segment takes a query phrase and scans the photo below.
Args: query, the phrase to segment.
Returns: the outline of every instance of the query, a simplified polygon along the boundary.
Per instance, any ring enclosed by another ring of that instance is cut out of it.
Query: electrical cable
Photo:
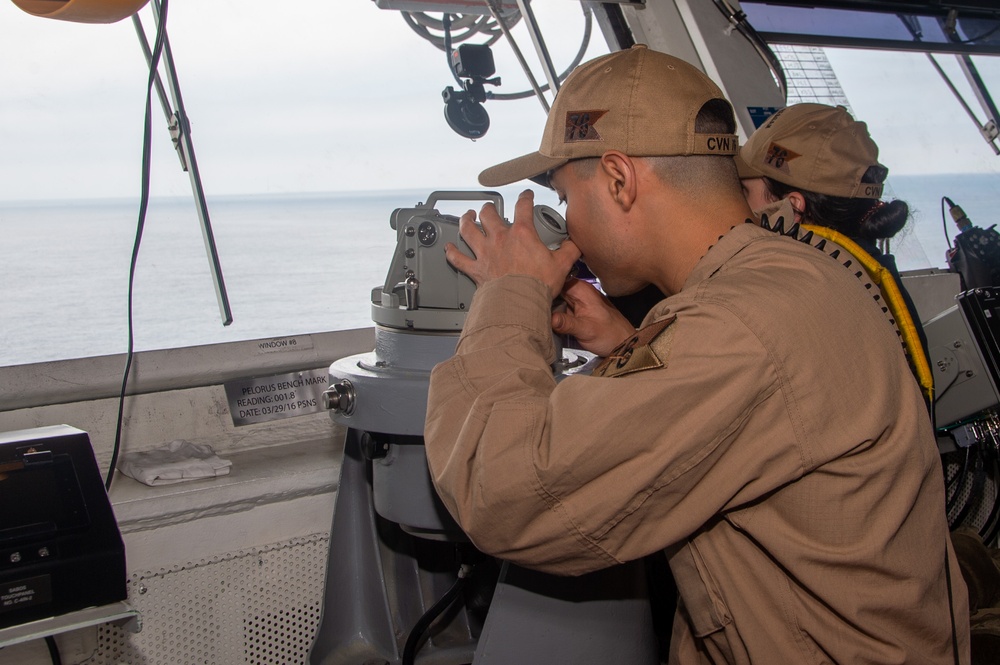
[[[451,43],[460,43],[480,33],[490,35],[485,45],[491,45],[500,39],[502,33],[494,23],[493,17],[487,15],[479,16],[472,14],[444,14],[441,20],[432,17],[424,12],[400,12],[408,26],[420,36],[440,50],[447,52],[451,49],[444,36],[439,36],[432,34],[432,30],[441,32],[445,31],[444,24],[446,18],[450,25],[450,29],[465,31],[448,38]],[[512,26],[520,20],[520,13],[516,9],[505,16],[513,18]]]
[[[958,39],[954,40],[954,43],[963,44],[970,44],[992,36],[1000,30],[1000,21],[998,25],[983,33],[974,37],[963,39]]]
[[[454,601],[462,590],[471,570],[471,566],[464,564],[459,569],[456,580],[443,596],[428,610],[420,617],[411,630],[405,644],[401,661],[401,665],[414,665],[417,649],[423,635],[436,618],[444,612]]]
[[[110,490],[121,446],[123,426],[124,404],[129,376],[134,355],[133,299],[135,271],[146,217],[150,193],[152,98],[155,78],[166,35],[168,0],[161,0],[159,7],[159,18],[150,61],[145,108],[141,171],[141,193],[136,232],[130,263],[128,293],[127,299],[128,343],[126,358],[119,399],[115,440],[112,456],[105,483],[106,491]]]
[[[464,84],[458,75],[454,65],[451,60],[452,40],[450,14],[444,14],[442,18],[442,27],[444,35],[444,50],[447,66],[457,85],[464,88]]]
[[[950,237],[948,231],[948,227],[945,212],[945,204],[949,201],[948,197],[941,197],[941,215],[943,227],[944,234],[948,248],[951,249],[953,248]]]
[[[952,39],[952,43],[963,44],[970,44],[992,36],[1000,30],[1000,20],[994,19],[996,25],[987,31],[973,37],[968,37],[964,39],[959,38],[956,28],[958,17],[956,10],[951,10],[956,13],[955,17],[949,16],[944,19],[939,19],[943,30],[947,34],[953,35]]]
[[[61,656],[57,645],[53,637],[51,635],[45,636],[44,640],[48,649],[51,661],[53,665],[62,665]]]
[[[450,57],[451,47],[480,33],[490,36],[484,45],[491,46],[502,37],[506,36],[531,84],[534,79],[508,30],[520,21],[521,15],[517,9],[506,12],[497,11],[488,0],[484,0],[494,15],[481,17],[465,14],[444,14],[440,20],[422,12],[400,12],[412,30],[446,54],[448,68],[458,84],[463,85],[455,72]],[[568,67],[557,76],[561,82],[583,61],[593,33],[593,18],[590,7],[582,6],[585,22],[581,45]],[[541,86],[533,85],[533,89],[510,93],[487,92],[488,99],[507,101],[523,99],[549,91],[550,87],[547,83]],[[431,31],[439,31],[441,35],[435,35]]]
[[[947,545],[945,551],[945,569],[946,585],[948,594],[951,631],[952,653],[955,665],[960,665],[960,660],[955,617],[954,599],[952,586],[950,566]]]
[[[590,8],[585,5],[581,5],[584,15],[584,33],[581,39],[581,44],[575,56],[569,65],[557,78],[560,83],[579,65],[585,55],[591,39],[593,18]],[[523,99],[537,94],[533,89],[514,93],[500,93],[492,92],[488,94],[488,98],[505,101]],[[543,93],[551,89],[547,83],[540,86],[539,90]],[[520,53],[511,37],[508,33],[508,39],[516,53]],[[522,57],[520,57],[522,68],[526,67]],[[533,80],[533,76],[528,78]]]
[[[544,91],[539,85],[516,42],[499,9],[496,4],[496,0],[485,0],[485,1],[508,43],[514,55],[522,69],[531,87],[534,94],[541,104],[546,115],[550,112],[550,106],[544,96]],[[502,97],[499,99],[506,99]]]

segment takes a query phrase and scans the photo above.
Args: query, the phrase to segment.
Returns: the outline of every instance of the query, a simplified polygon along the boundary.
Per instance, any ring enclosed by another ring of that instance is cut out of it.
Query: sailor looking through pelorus
[[[475,257],[448,246],[447,259],[478,286],[454,356],[435,367],[431,379],[424,441],[432,480],[445,505],[478,549],[522,566],[562,575],[579,575],[664,551],[679,592],[668,654],[670,663],[969,662],[967,594],[948,536],[940,461],[923,397],[895,333],[859,279],[822,250],[759,225],[743,194],[733,156],[737,149],[733,110],[711,79],[678,58],[638,46],[584,63],[569,76],[553,102],[538,151],[482,171],[480,183],[492,187],[528,179],[553,188],[564,203],[569,239],[553,252],[542,245],[532,228],[532,191],[522,192],[509,227],[490,204],[462,216],[459,228]],[[626,295],[653,284],[666,295],[635,330],[592,284],[565,278],[581,257],[609,296]],[[592,374],[553,379],[553,328],[604,358]],[[567,311],[551,313],[554,298],[563,297]]]

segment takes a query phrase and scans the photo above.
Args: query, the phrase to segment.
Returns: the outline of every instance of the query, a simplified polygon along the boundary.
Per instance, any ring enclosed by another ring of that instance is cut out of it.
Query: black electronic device
[[[951,270],[960,274],[963,290],[973,290],[981,287],[1000,286],[1000,234],[995,229],[995,224],[985,229],[974,225],[961,207],[946,196],[942,200],[948,204],[950,214],[960,232],[954,239],[954,247],[946,251],[946,259]]]
[[[1000,288],[985,287],[971,290],[958,294],[957,299],[980,352],[984,367],[995,390],[1000,386]]]
[[[499,77],[488,78],[496,72],[492,53],[488,45],[463,44],[451,52],[450,65],[453,73],[462,83],[462,90],[456,90],[449,86],[441,93],[445,106],[445,117],[450,127],[463,137],[474,139],[482,137],[489,128],[490,121],[488,113],[482,105],[488,98],[485,88],[486,84],[498,86],[501,82]]]
[[[63,425],[0,433],[0,629],[40,619],[62,615],[89,607],[106,605],[127,599],[127,585],[124,546],[87,432]]]

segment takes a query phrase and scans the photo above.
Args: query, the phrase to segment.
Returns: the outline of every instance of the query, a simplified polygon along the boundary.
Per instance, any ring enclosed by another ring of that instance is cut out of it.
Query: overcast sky
[[[398,13],[379,9],[369,0],[301,0],[291,4],[256,0],[172,0],[167,22],[205,188],[212,194],[230,194],[442,187],[477,187],[475,178],[480,169],[537,147],[544,114],[537,101],[489,102],[491,132],[474,144],[451,131],[444,122],[441,90],[454,84],[440,52],[411,32]],[[130,19],[112,25],[86,25],[36,18],[0,0],[0,200],[133,196],[137,195],[146,68]],[[1000,163],[922,55],[831,50],[831,60],[856,114],[868,123],[882,150],[882,160],[896,174],[939,172],[1000,172]],[[560,40],[551,44],[557,65],[566,65],[574,54],[584,27],[576,3],[547,0],[534,2],[543,23]],[[158,103],[154,108],[154,194],[186,195],[191,189],[173,154]],[[526,88],[524,80],[504,46],[494,46],[505,93]],[[1000,94],[1000,59],[977,59],[985,80]],[[590,56],[606,50],[600,31],[595,28]],[[963,90],[967,89],[948,56],[941,56]],[[148,7],[141,13],[151,40],[153,29]],[[535,63],[529,40],[520,43]]]
[[[214,193],[260,193],[451,186],[476,187],[475,176],[481,168],[536,148],[545,115],[536,99],[487,104],[493,125],[486,137],[474,143],[457,135],[445,124],[441,94],[446,86],[455,86],[443,53],[416,35],[397,12],[378,9],[370,0],[304,0],[290,4],[254,0],[173,0],[169,6],[168,29],[205,188]],[[109,25],[85,25],[38,18],[0,1],[0,199],[127,195],[137,190],[146,68],[131,20]],[[170,146],[159,106],[154,109],[154,191],[165,194],[185,194],[189,187]],[[572,60],[584,29],[579,6],[559,0],[559,33],[566,42],[553,56],[564,66]],[[518,69],[500,46],[494,48],[506,93],[528,87]],[[151,41],[153,27],[148,8],[141,12]],[[608,51],[596,29],[593,52]]]

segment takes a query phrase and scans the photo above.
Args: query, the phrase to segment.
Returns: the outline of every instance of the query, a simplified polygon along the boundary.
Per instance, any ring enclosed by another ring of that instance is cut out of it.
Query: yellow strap
[[[910,358],[911,364],[922,390],[929,400],[933,401],[934,396],[933,377],[917,328],[913,320],[901,291],[890,271],[850,238],[830,228],[806,224],[802,224],[800,228],[804,231],[835,242],[856,258],[868,274],[873,283],[881,289],[887,305],[895,320]]]

